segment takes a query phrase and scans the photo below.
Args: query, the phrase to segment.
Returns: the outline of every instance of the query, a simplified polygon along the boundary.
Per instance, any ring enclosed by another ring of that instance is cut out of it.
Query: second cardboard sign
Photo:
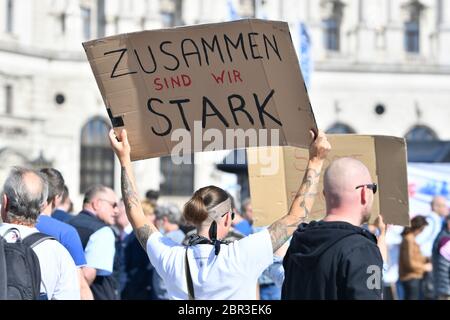
[[[325,217],[325,200],[322,193],[323,187],[323,174],[325,170],[332,161],[341,157],[351,157],[359,160],[367,166],[374,182],[378,184],[380,190],[375,195],[372,211],[371,222],[381,213],[386,223],[405,226],[409,225],[408,189],[407,180],[406,145],[403,138],[384,136],[346,135],[327,135],[332,147],[324,166],[321,176],[319,189],[309,220],[317,220]],[[251,148],[247,150],[250,190],[256,225],[261,226],[270,224],[278,218],[287,213],[303,178],[309,157],[308,150],[291,147],[266,147],[264,148]],[[264,158],[272,160],[265,165],[260,160],[259,154],[264,154]],[[279,167],[274,170],[269,170],[267,166],[274,166],[274,159]]]

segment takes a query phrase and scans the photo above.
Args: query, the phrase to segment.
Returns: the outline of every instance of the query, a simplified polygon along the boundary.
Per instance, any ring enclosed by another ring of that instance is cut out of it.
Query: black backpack
[[[42,233],[34,233],[15,243],[9,243],[0,235],[0,300],[36,300],[41,299],[40,293],[41,275],[38,257],[32,248],[45,240],[54,238]],[[13,230],[19,232],[17,228],[10,228],[5,232],[4,236]]]

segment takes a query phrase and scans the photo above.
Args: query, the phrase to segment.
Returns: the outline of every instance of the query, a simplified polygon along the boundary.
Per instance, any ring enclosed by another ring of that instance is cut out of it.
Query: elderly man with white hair
[[[0,234],[5,238],[7,242],[15,242],[20,241],[33,234],[38,232],[35,226],[38,217],[43,208],[47,206],[48,186],[47,182],[41,174],[33,170],[17,167],[12,169],[3,186],[3,192],[1,200],[1,215],[4,223],[0,224]],[[33,249],[39,261],[41,276],[40,295],[40,299],[59,300],[80,300],[80,287],[77,270],[74,261],[68,251],[56,240],[48,239],[36,244]]]

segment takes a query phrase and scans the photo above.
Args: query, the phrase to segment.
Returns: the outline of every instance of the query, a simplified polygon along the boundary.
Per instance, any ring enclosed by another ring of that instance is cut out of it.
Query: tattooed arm
[[[268,228],[271,238],[273,250],[274,252],[286,242],[297,228],[301,221],[308,216],[311,210],[318,191],[318,185],[323,164],[324,161],[331,147],[324,133],[319,131],[319,134],[310,147],[309,154],[309,160],[302,183],[290,208],[289,213],[276,221]]]
[[[151,234],[158,231],[154,225],[148,222],[148,221],[145,217],[137,191],[135,180],[131,164],[130,153],[130,146],[127,137],[126,130],[122,130],[120,137],[120,143],[117,139],[112,128],[109,135],[111,146],[119,159],[121,166],[121,185],[122,195],[126,210],[127,216],[134,229],[136,236],[144,250],[146,250],[146,246],[147,240]]]

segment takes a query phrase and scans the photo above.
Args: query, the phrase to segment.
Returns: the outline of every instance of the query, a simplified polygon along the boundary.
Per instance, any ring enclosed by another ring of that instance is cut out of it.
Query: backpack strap
[[[227,245],[231,242],[227,241],[223,241],[215,239],[216,240],[212,241],[206,237],[200,236],[197,234],[193,234],[187,238],[187,244],[185,254],[185,271],[188,293],[189,300],[195,300],[195,296],[193,284],[188,258],[188,249],[190,246],[194,246],[198,244],[209,244],[214,246],[216,255],[219,253],[221,244],[225,244]]]
[[[0,300],[6,300],[7,298],[7,286],[6,259],[4,249],[4,241],[3,237],[0,236]]]
[[[193,283],[191,275],[189,263],[188,258],[188,250],[189,246],[186,246],[185,257],[185,272],[187,284],[189,301],[190,300],[195,300],[195,296],[194,292]]]
[[[33,233],[23,239],[22,242],[23,243],[27,245],[31,248],[33,248],[39,244],[46,240],[56,240],[55,238],[43,233],[37,232],[38,233]]]
[[[20,237],[20,232],[18,228],[12,227],[8,229],[7,229],[2,236],[4,238],[6,238],[7,234],[10,234],[8,233],[15,231]]]

